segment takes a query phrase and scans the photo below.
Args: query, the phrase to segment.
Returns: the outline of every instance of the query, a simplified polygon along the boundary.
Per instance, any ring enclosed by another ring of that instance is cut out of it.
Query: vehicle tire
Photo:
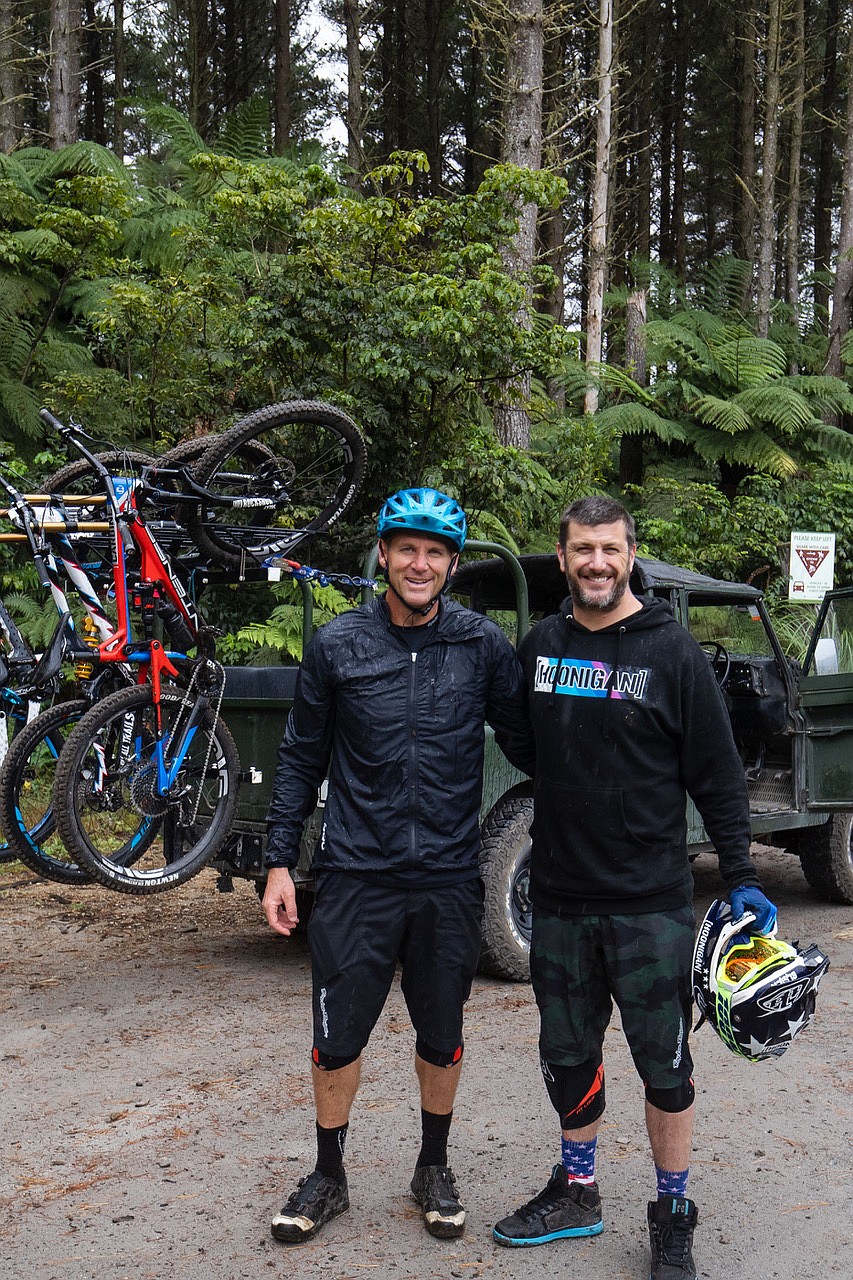
[[[210,708],[206,709],[168,795],[160,795],[152,784],[156,775],[157,711],[149,685],[117,691],[91,710],[73,730],[57,767],[53,801],[59,832],[73,857],[96,880],[110,888],[138,896],[172,889],[194,876],[214,857],[228,836],[237,801],[239,759],[232,735]],[[163,690],[159,709],[166,741],[179,739],[189,703],[182,693]],[[123,863],[116,852],[128,844],[145,844],[141,854],[131,867]]]
[[[265,407],[238,421],[213,444],[193,470],[195,480],[215,494],[233,498],[264,498],[276,501],[275,510],[225,508],[212,503],[188,511],[187,525],[200,550],[224,568],[241,568],[247,556],[263,557],[275,553],[287,554],[308,536],[328,528],[350,506],[364,475],[366,448],[362,433],[350,417],[334,406],[318,401],[292,401]],[[267,456],[257,457],[259,445]]]
[[[51,801],[57,759],[68,736],[91,705],[83,699],[53,705],[16,732],[0,768],[0,828],[11,858],[16,858],[40,876],[66,884],[90,883],[92,878],[71,859],[55,830]]]
[[[493,809],[483,825],[480,858],[480,869],[485,888],[483,931],[479,968],[481,972],[515,981],[530,981],[529,959],[532,914],[529,896],[530,861],[532,844],[530,830],[533,813],[533,799],[527,795],[504,798]]]
[[[5,763],[6,757],[16,736],[27,722],[27,705],[16,699],[12,693],[3,690],[0,699],[0,771]],[[17,860],[18,855],[14,847],[10,845],[4,833],[5,829],[0,820],[0,864]]]
[[[798,849],[804,875],[809,884],[826,900],[853,905],[853,814],[838,812],[832,814],[828,822],[819,826],[803,828],[799,834]]]

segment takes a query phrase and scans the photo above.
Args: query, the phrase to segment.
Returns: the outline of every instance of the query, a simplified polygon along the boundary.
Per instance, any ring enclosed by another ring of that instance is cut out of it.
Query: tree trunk
[[[113,148],[119,159],[124,159],[124,98],[125,88],[124,83],[125,65],[124,18],[124,0],[114,0],[113,9],[114,24],[113,45],[114,79],[115,91],[113,113]]]
[[[80,0],[51,0],[50,11],[50,94],[49,125],[50,145],[55,151],[78,140],[79,133],[80,81]]]
[[[828,351],[825,372],[839,378],[842,374],[841,346],[850,328],[851,314],[851,291],[853,287],[853,78],[848,86],[843,158],[838,259],[833,292]],[[847,56],[849,68],[853,65],[853,25],[851,23]]]
[[[24,116],[23,108],[24,82],[21,59],[23,51],[23,24],[16,14],[17,7],[13,0],[0,0],[0,152],[10,153],[22,140]]]
[[[680,280],[686,283],[687,273],[687,244],[684,182],[685,166],[685,119],[687,111],[687,76],[688,66],[686,20],[683,0],[675,0],[674,9],[675,31],[675,66],[673,144],[673,213],[674,265]]]
[[[647,381],[647,354],[643,327],[646,321],[646,294],[644,290],[637,290],[627,299],[625,339],[625,362],[629,373],[637,383],[644,386]],[[627,434],[620,438],[619,484],[622,489],[628,484],[641,485],[643,480],[643,440],[641,434]]]
[[[274,146],[275,154],[282,155],[290,144],[292,121],[292,94],[293,90],[291,56],[291,7],[290,0],[275,0],[274,79]]]
[[[760,189],[757,291],[757,331],[760,337],[768,337],[773,292],[773,263],[775,247],[775,205],[780,85],[781,0],[769,0],[764,98],[765,102],[763,128],[762,169]]]
[[[786,212],[785,259],[786,294],[791,313],[791,323],[798,328],[800,311],[799,292],[799,256],[800,184],[805,96],[805,63],[806,57],[804,0],[794,0],[794,37],[792,43],[792,55],[794,84],[792,92],[790,142],[788,161],[788,184]],[[793,374],[799,371],[795,362],[788,370]]]
[[[208,34],[206,0],[191,0],[187,6],[188,28],[188,41],[187,68],[189,83],[189,118],[191,123],[202,136],[206,137],[210,119],[210,72],[208,58]]]
[[[506,163],[535,170],[541,168],[544,34],[542,0],[510,0],[506,69],[507,92],[504,113],[504,135],[502,160]],[[496,404],[494,413],[496,433],[503,444],[525,449],[529,446],[530,426],[527,404],[530,388],[529,371],[502,385],[503,399]],[[518,230],[505,255],[507,270],[525,279],[527,297],[516,319],[523,327],[529,327],[532,290],[529,279],[536,257],[537,206],[529,203],[519,207]]]
[[[613,13],[611,0],[599,0],[598,97],[596,111],[596,141],[595,166],[592,187],[586,339],[586,362],[588,366],[600,363],[602,356],[603,322],[603,303],[606,284],[607,232],[609,205],[611,147],[611,118],[613,91]],[[585,393],[584,413],[594,413],[598,405],[598,390],[592,385]]]
[[[737,149],[739,164],[739,180],[735,188],[735,252],[752,265],[755,261],[756,158],[755,139],[756,93],[756,56],[757,38],[755,13],[750,0],[750,7],[745,10],[739,36],[741,44],[741,69],[739,131]],[[751,276],[745,287],[742,303],[744,311],[749,310],[752,288]]]
[[[358,0],[344,0],[344,15],[347,73],[346,125],[347,131],[347,184],[357,188],[364,166],[363,135],[362,77],[360,43],[361,21]]]
[[[826,332],[830,292],[826,278],[832,267],[833,169],[835,150],[838,31],[839,19],[839,0],[827,0],[824,33],[824,49],[820,112],[820,132],[815,194],[814,225],[814,309],[816,326]]]

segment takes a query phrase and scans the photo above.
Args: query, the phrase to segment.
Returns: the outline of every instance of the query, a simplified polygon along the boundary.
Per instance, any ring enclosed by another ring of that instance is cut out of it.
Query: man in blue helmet
[[[465,1215],[447,1159],[447,1143],[463,1051],[462,1014],[478,962],[483,901],[478,859],[485,721],[492,725],[501,748],[518,767],[533,770],[524,685],[513,650],[495,624],[444,596],[466,539],[466,518],[458,502],[441,492],[424,488],[399,491],[385,501],[378,519],[379,561],[389,584],[385,595],[326,624],[307,647],[281,748],[268,817],[264,910],[271,928],[287,937],[298,921],[292,878],[302,831],[324,777],[330,779],[322,829],[314,860],[316,891],[307,935],[312,959],[314,1035],[312,1069],[317,1125],[317,1166],[298,1186],[271,1225],[274,1238],[293,1244],[313,1237],[326,1221],[350,1207],[343,1159],[350,1112],[358,1088],[362,1054],[389,992],[397,963],[402,963],[401,986],[416,1034],[415,1068],[421,1092],[422,1138],[411,1186],[431,1235],[450,1240],[463,1234]]]

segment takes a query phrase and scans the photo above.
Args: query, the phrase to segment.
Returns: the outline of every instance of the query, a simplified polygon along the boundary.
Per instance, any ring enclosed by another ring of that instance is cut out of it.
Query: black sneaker
[[[465,1211],[460,1203],[453,1173],[447,1166],[417,1166],[411,1182],[411,1191],[423,1210],[424,1223],[428,1232],[433,1236],[444,1239],[453,1239],[463,1235],[465,1223]]]
[[[597,1185],[569,1182],[566,1170],[562,1165],[555,1165],[548,1185],[529,1202],[497,1223],[493,1229],[494,1240],[499,1244],[512,1247],[533,1246],[560,1239],[598,1235],[603,1231],[600,1196]]]
[[[272,1219],[271,1233],[277,1240],[291,1243],[298,1243],[312,1238],[327,1221],[349,1209],[349,1203],[346,1177],[342,1168],[339,1178],[328,1176],[315,1169],[312,1173],[300,1180],[296,1189],[290,1196],[282,1210]]]
[[[650,1280],[696,1280],[697,1274],[692,1255],[693,1232],[698,1220],[698,1211],[695,1203],[684,1197],[671,1196],[654,1202],[649,1202],[647,1211],[651,1249],[651,1263]]]

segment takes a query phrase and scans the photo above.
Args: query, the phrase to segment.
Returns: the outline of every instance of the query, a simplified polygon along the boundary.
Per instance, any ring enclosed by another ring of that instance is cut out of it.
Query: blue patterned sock
[[[657,1183],[657,1191],[658,1199],[663,1199],[671,1196],[686,1197],[689,1170],[677,1171],[664,1170],[655,1164]]]
[[[566,1169],[569,1181],[573,1181],[588,1185],[594,1181],[595,1173],[596,1137],[589,1141],[575,1142],[562,1137],[562,1165]]]

